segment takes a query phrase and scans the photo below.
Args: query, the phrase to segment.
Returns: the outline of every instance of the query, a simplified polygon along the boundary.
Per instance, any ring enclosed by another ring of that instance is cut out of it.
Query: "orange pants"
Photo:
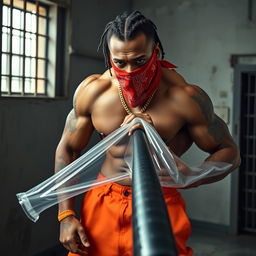
[[[132,227],[131,223],[132,217],[132,200],[131,187],[127,186],[122,186],[115,183],[111,183],[88,191],[83,202],[81,212],[81,222],[85,229],[90,244],[88,256],[133,256],[132,243]],[[185,205],[184,200],[176,189],[170,188],[163,188],[163,191],[174,235],[179,253],[179,256],[189,256],[193,253],[192,249],[186,246],[186,242],[191,232],[191,226],[185,211]],[[69,253],[68,256],[78,256],[78,254]]]

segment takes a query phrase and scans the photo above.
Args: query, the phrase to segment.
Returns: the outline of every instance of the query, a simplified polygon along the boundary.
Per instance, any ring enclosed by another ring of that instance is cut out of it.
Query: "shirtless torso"
[[[150,115],[154,126],[171,151],[180,156],[195,142],[205,151],[212,153],[218,149],[222,143],[233,142],[223,121],[214,115],[211,102],[208,97],[199,87],[187,84],[182,76],[175,71],[162,68],[162,78],[159,87],[145,113],[139,115],[139,109],[134,109],[135,116],[146,114]],[[121,103],[118,92],[118,82],[114,75],[111,77],[108,70],[102,75],[93,75],[83,81],[78,88],[74,100],[74,110],[70,113],[72,121],[82,126],[72,135],[77,138],[82,136],[78,145],[75,139],[73,147],[72,142],[70,146],[79,151],[84,147],[87,140],[87,136],[89,137],[94,129],[105,136],[117,129],[123,122],[127,114]],[[113,174],[109,170],[116,170],[116,158],[115,151],[111,150],[107,157],[108,161],[102,171],[104,175],[108,176]],[[124,185],[129,185],[132,181],[126,180],[120,183]]]
[[[234,165],[227,173],[203,180],[191,185],[196,186],[217,181],[221,179],[238,166],[239,162],[239,151],[231,137],[225,123],[214,114],[212,102],[206,93],[197,86],[188,84],[180,74],[172,70],[162,68],[162,76],[157,90],[149,105],[144,113],[140,113],[140,108],[131,109],[134,114],[128,115],[121,103],[118,91],[118,82],[112,67],[111,69],[112,77],[108,70],[101,75],[93,75],[87,78],[79,85],[74,96],[74,106],[67,118],[66,125],[61,140],[56,151],[56,159],[55,170],[58,171],[78,157],[87,144],[94,130],[105,135],[109,134],[122,125],[128,123],[138,116],[153,125],[171,151],[180,156],[189,149],[193,142],[202,150],[209,153],[208,161],[228,162]],[[158,45],[153,45],[142,32],[131,41],[122,41],[114,36],[110,37],[109,47],[113,63],[120,68],[128,72],[145,63],[151,57],[153,49],[159,50]],[[84,245],[87,240],[84,232],[79,222],[73,215],[61,221],[61,230],[60,240],[67,249],[80,252],[76,244],[76,233]],[[112,175],[117,170],[120,163],[118,159],[119,149],[109,149],[102,173],[106,176]],[[73,200],[70,199],[59,204],[59,213],[73,208]],[[130,185],[132,180],[126,179],[119,183],[123,185]],[[130,133],[141,126],[136,124],[131,128]]]
[[[190,147],[193,141],[187,129],[189,128],[185,125],[185,120],[183,116],[181,106],[182,102],[179,102],[178,98],[188,96],[186,90],[189,90],[189,85],[187,85],[182,77],[176,72],[163,68],[163,77],[158,89],[145,113],[150,115],[153,122],[154,126],[162,138],[171,150],[180,156]],[[80,85],[76,101],[77,107],[89,120],[91,126],[101,134],[105,136],[119,128],[124,119],[127,114],[121,103],[118,92],[118,82],[115,78],[111,77],[107,70],[103,75],[94,75],[88,79],[93,79],[88,84],[85,82]],[[109,170],[116,170],[116,155],[111,155],[118,150],[111,150],[110,154],[107,155],[108,163],[105,163],[105,168],[102,169],[103,174],[107,176],[110,175]],[[83,94],[87,96],[91,94],[98,97],[95,101],[85,103],[83,99]],[[87,114],[83,109],[87,109],[87,104],[91,105]],[[120,183],[126,185],[132,182],[127,180]],[[109,171],[104,174],[104,170]]]

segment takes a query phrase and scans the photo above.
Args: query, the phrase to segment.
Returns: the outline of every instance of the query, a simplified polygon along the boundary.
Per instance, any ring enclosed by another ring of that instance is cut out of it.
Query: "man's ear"
[[[161,56],[161,52],[160,47],[158,42],[155,46],[155,48],[154,48],[157,54],[157,59],[160,59],[161,58],[160,54]]]

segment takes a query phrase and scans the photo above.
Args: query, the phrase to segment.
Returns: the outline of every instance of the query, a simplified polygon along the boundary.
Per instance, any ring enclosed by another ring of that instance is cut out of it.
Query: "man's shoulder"
[[[194,86],[189,84],[185,81],[184,77],[174,70],[167,69],[163,69],[162,82],[163,80],[164,85],[167,90],[169,95],[170,95],[170,99],[184,99],[184,97],[188,96],[188,98],[190,94],[192,94],[195,89],[193,88]]]
[[[170,70],[165,76],[165,83],[168,89],[168,93],[170,96],[170,100],[174,102],[176,107],[183,116],[187,118],[192,118],[199,117],[199,113],[203,111],[207,112],[211,115],[213,108],[212,103],[210,98],[207,94],[200,86],[196,85],[190,84],[178,73]]]
[[[77,88],[74,96],[77,97],[81,96],[80,95],[85,93],[91,95],[89,94],[99,93],[107,89],[111,84],[111,79],[110,79],[104,74],[94,74],[89,76],[82,81]]]
[[[196,85],[186,84],[188,85],[184,87],[182,106],[183,104],[183,113],[185,118],[191,123],[203,123],[207,122],[211,120],[213,115],[213,107],[212,102],[210,98],[204,90],[200,87]]]
[[[112,85],[111,79],[104,74],[93,74],[86,78],[80,83],[75,92],[73,102],[74,107],[79,111],[79,110],[83,112],[89,110],[92,105],[99,96],[109,89]]]

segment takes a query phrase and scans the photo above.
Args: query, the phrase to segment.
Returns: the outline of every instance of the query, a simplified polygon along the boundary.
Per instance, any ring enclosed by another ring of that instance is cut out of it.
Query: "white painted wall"
[[[166,0],[137,0],[133,2],[133,10],[139,10],[154,21],[157,25],[160,37],[166,52],[166,58],[179,67],[177,71],[182,74],[189,83],[201,86],[209,95],[213,102],[214,106],[225,106],[230,108],[230,113],[232,118],[233,92],[233,69],[230,65],[230,58],[231,54],[237,54],[256,53],[256,24],[248,21],[248,1],[240,0],[174,0],[170,1]],[[187,203],[188,213],[192,219],[202,221],[225,225],[230,225],[230,213],[231,181],[230,176],[222,181],[214,184],[203,186],[199,188],[182,191]],[[184,160],[190,163],[199,163],[206,155],[193,146],[191,150],[184,155]],[[232,119],[229,125],[230,131],[232,127]]]

